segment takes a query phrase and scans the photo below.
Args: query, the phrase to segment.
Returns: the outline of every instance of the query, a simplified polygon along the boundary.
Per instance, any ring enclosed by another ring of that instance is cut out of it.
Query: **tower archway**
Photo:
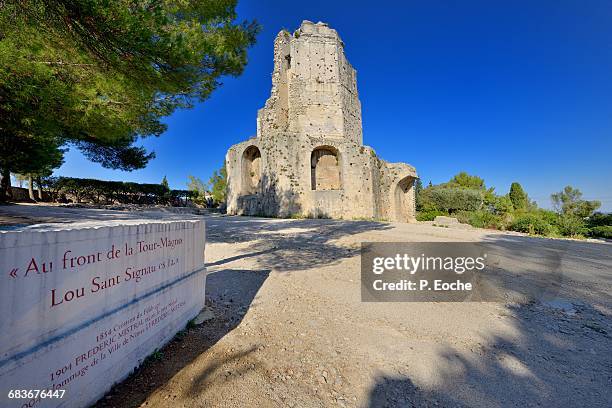
[[[330,146],[321,146],[314,149],[311,154],[311,190],[338,190],[342,188],[340,160],[338,150]]]
[[[259,191],[261,178],[261,151],[255,146],[249,146],[244,152],[242,156],[242,194],[246,195],[255,194]]]
[[[414,221],[415,217],[415,202],[414,189],[415,177],[410,176],[406,176],[399,181],[395,186],[392,197],[395,221],[404,222]]]

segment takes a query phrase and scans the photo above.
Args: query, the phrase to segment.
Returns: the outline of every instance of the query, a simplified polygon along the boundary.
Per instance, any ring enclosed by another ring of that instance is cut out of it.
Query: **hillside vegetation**
[[[445,183],[423,187],[419,179],[417,183],[416,190],[417,221],[430,221],[439,215],[454,216],[461,222],[480,228],[517,231],[537,235],[556,237],[589,237],[612,238],[612,214],[604,214],[595,211],[601,206],[600,202],[583,200],[581,191],[571,186],[567,186],[561,191],[551,195],[554,211],[540,208],[531,200],[518,182],[513,182],[507,194],[500,195],[495,193],[494,188],[487,188],[482,178],[462,172]]]

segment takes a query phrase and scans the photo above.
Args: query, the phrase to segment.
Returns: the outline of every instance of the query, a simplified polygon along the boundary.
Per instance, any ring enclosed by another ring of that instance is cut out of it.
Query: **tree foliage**
[[[194,101],[203,101],[219,86],[222,75],[240,75],[247,61],[246,49],[254,43],[258,27],[254,22],[235,23],[237,0],[132,1],[114,0],[6,0],[0,2],[0,161],[3,177],[8,172],[35,173],[60,165],[64,146],[71,142],[90,159],[106,167],[130,170],[143,167],[154,156],[135,144],[142,137],[161,134],[166,128],[161,119],[178,108],[190,108]]]
[[[568,185],[562,191],[552,194],[551,198],[553,205],[558,212],[566,216],[571,216],[579,218],[585,218],[591,216],[602,204],[598,201],[588,201],[582,199],[582,192],[578,189]]]
[[[77,202],[86,201],[103,204],[117,203],[130,204],[166,204],[170,201],[177,203],[179,199],[185,199],[190,198],[191,194],[183,190],[171,190],[166,186],[159,184],[140,183],[64,177],[50,177],[42,179],[42,184],[53,198],[60,201],[64,195]]]
[[[227,172],[225,162],[219,171],[215,171],[209,180],[209,184],[211,191],[212,196],[214,201],[218,204],[225,203],[226,199],[227,179]]]
[[[520,183],[516,182],[513,182],[510,187],[510,190],[508,196],[511,201],[514,208],[518,210],[522,210],[528,207],[528,196],[524,191]]]
[[[421,179],[417,178],[415,182],[415,188],[414,186],[415,194],[415,203],[417,211],[421,210],[423,206],[421,195],[423,190],[423,184]]]
[[[205,183],[199,178],[191,175],[188,175],[189,181],[187,184],[188,189],[191,193],[193,202],[199,205],[208,205],[207,198],[207,187]]]
[[[437,185],[430,185],[419,193],[417,221],[430,221],[439,215],[452,215],[462,222],[480,228],[507,229],[525,233],[550,236],[563,236],[578,237],[587,236],[609,238],[612,233],[612,214],[593,213],[601,204],[597,201],[587,201],[582,199],[582,194],[579,190],[569,186],[551,196],[556,212],[539,208],[535,202],[531,200],[518,182],[513,182],[507,195],[496,195],[493,188],[487,188],[482,178],[462,172],[455,176],[448,182]]]
[[[451,179],[447,184],[449,186],[463,188],[467,189],[484,190],[486,189],[485,184],[483,179],[477,176],[470,175],[465,172],[460,172]]]
[[[461,211],[472,211],[479,210],[482,206],[489,192],[486,188],[483,179],[479,177],[470,175],[462,171],[456,175],[448,182],[437,185],[428,184],[428,187],[419,191],[417,202],[417,208],[422,211],[430,213],[434,213],[438,211],[452,212]],[[490,189],[491,194],[494,190]]]
[[[507,196],[495,196],[493,204],[493,212],[498,215],[504,215],[512,213],[515,208],[511,199]]]
[[[167,189],[170,190],[169,183],[166,176],[164,174],[164,176],[161,182],[161,185]]]
[[[446,187],[438,188],[437,187],[424,189],[422,193],[423,208],[430,210],[446,211],[452,213],[458,211],[473,211],[478,210],[482,207],[483,201],[483,195],[482,191],[472,189],[450,188]]]
[[[549,223],[539,215],[535,213],[526,213],[516,216],[512,222],[509,227],[509,229],[514,231],[532,234],[547,235],[552,232],[552,227],[550,223]]]

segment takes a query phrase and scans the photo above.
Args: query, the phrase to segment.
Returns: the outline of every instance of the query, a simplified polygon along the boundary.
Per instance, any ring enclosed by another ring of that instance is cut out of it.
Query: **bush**
[[[590,228],[589,232],[589,236],[602,238],[611,239],[612,239],[612,225],[601,225],[603,226],[598,226]]]
[[[447,212],[466,211],[475,211],[481,209],[483,202],[483,192],[479,190],[442,187],[443,188],[434,187],[423,190],[421,197],[424,211],[430,211],[435,210]]]
[[[481,210],[477,211],[461,211],[456,213],[455,215],[460,222],[469,224],[474,227],[481,228],[499,229],[503,229],[504,225],[503,221],[501,217],[488,211]]]
[[[520,232],[532,234],[547,235],[553,234],[555,229],[550,223],[543,219],[541,215],[537,213],[526,213],[517,216],[512,222],[509,227],[510,230]]]
[[[160,184],[150,184],[115,181],[111,181],[65,177],[58,177],[56,178],[49,178],[47,182],[47,187],[54,198],[57,199],[62,195],[68,195],[77,202],[86,201],[90,201],[96,203],[112,203],[117,201],[121,203],[144,204],[160,204],[167,203],[171,193],[168,188]]]
[[[552,226],[556,226],[558,224],[559,214],[553,211],[549,210],[542,209],[538,209],[535,211],[536,215]]]
[[[496,214],[501,215],[507,214],[512,212],[514,208],[512,202],[509,197],[505,196],[496,196],[494,200],[493,209]]]
[[[612,226],[612,214],[596,213],[594,213],[594,214],[590,216],[587,222],[589,227],[606,226]]]
[[[432,221],[434,220],[436,216],[446,216],[449,214],[448,213],[441,211],[435,210],[431,210],[429,211],[421,211],[417,212],[416,217],[417,221]]]
[[[575,237],[584,235],[589,231],[586,227],[585,222],[580,218],[573,215],[565,214],[558,217],[558,221],[557,224],[559,228],[560,233],[565,236]]]

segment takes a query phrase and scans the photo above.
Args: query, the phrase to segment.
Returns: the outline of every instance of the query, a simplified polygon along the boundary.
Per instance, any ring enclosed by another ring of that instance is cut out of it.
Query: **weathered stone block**
[[[445,216],[436,216],[434,220],[434,224],[439,225],[452,225],[460,223],[458,222],[457,218]]]
[[[65,407],[83,407],[91,405],[116,383],[123,379],[150,354],[169,340],[203,308],[205,283],[204,254],[205,233],[203,221],[177,221],[173,222],[146,222],[129,225],[115,225],[102,223],[94,228],[55,228],[44,230],[0,232],[0,308],[3,312],[0,321],[0,406]],[[42,398],[9,399],[8,392],[15,390],[65,390],[63,398]]]

